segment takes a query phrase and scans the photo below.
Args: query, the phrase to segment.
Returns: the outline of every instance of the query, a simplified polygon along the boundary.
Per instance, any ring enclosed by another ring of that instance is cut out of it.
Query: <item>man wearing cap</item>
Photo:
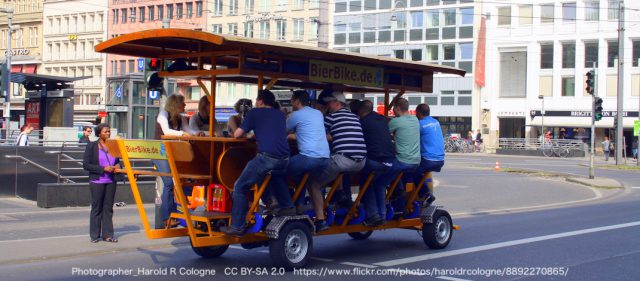
[[[228,235],[243,236],[247,228],[246,219],[248,208],[247,196],[252,186],[261,182],[269,172],[273,172],[272,179],[283,175],[282,171],[286,169],[289,158],[289,148],[286,138],[286,120],[283,112],[275,108],[277,105],[274,94],[268,90],[260,90],[256,100],[256,108],[250,110],[240,126],[234,133],[235,138],[243,137],[245,133],[253,130],[257,141],[258,153],[246,166],[234,185],[231,226],[222,226],[220,231]],[[270,191],[276,198],[281,208],[277,215],[295,215],[295,209],[288,190],[285,186],[274,185]]]
[[[331,157],[328,165],[320,175],[312,177],[309,186],[309,190],[316,215],[316,231],[321,231],[328,228],[325,222],[324,209],[324,199],[322,195],[321,189],[334,179],[341,172],[358,172],[364,167],[366,154],[367,152],[361,125],[357,116],[345,108],[346,101],[343,93],[337,91],[325,90],[318,96],[318,104],[326,108],[329,113],[325,118],[325,129],[327,133],[327,138],[331,143]]]
[[[407,100],[403,98],[397,98],[392,103],[394,104],[393,111],[396,117],[389,122],[389,128],[395,139],[396,158],[391,169],[385,176],[385,185],[391,184],[402,171],[405,175],[412,174],[421,162],[420,147],[420,124],[417,118],[409,113],[409,104]],[[399,195],[404,193],[404,187],[400,181],[396,189]],[[404,196],[400,196],[400,206],[403,205]]]

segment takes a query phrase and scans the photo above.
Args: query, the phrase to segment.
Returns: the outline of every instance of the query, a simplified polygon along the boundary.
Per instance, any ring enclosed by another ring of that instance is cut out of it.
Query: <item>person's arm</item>
[[[181,136],[185,133],[184,132],[180,130],[175,130],[170,128],[168,121],[168,112],[162,110],[158,115],[156,120],[159,124],[162,130],[162,135],[177,136]]]
[[[182,124],[184,124],[183,129],[183,131],[191,135],[198,136],[202,136],[204,135],[200,130],[192,128],[189,123],[189,122],[186,117],[187,116],[180,116]]]
[[[234,131],[233,136],[235,138],[242,138],[240,137],[244,136],[245,132],[242,128],[238,128]]]
[[[234,138],[239,138],[245,135],[245,133],[249,132],[255,128],[253,110],[248,112],[248,113],[238,128],[234,130],[233,135]]]
[[[83,160],[83,166],[84,170],[88,171],[91,173],[95,173],[100,174],[104,171],[104,167],[103,167],[98,164],[93,164],[94,159],[94,155],[95,146],[98,144],[93,143],[95,144],[91,144],[87,145],[84,153]]]

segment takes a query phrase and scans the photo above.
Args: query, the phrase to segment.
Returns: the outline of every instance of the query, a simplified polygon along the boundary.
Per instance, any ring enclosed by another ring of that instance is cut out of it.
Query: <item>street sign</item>
[[[155,90],[149,90],[148,92],[148,96],[151,100],[155,100],[158,99],[159,95],[159,91]]]
[[[117,98],[121,98],[122,96],[122,85],[120,85],[116,88],[115,95]]]
[[[137,70],[140,71],[144,71],[144,70],[145,59],[144,58],[141,58],[137,59]]]
[[[635,120],[634,123],[634,131],[633,135],[635,136],[639,136],[640,130],[640,120]]]

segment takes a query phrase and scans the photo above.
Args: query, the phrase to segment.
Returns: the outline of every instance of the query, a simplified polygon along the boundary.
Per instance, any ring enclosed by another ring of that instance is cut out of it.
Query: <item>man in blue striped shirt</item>
[[[316,231],[321,231],[328,228],[324,221],[325,219],[323,207],[324,203],[324,199],[320,190],[333,180],[340,172],[353,173],[360,171],[365,165],[365,158],[367,153],[366,146],[359,118],[345,107],[345,98],[343,93],[335,91],[325,90],[318,96],[318,104],[327,108],[329,113],[325,118],[325,129],[327,133],[327,138],[331,143],[331,159],[328,165],[321,174],[312,177],[309,186],[309,190],[316,215]]]

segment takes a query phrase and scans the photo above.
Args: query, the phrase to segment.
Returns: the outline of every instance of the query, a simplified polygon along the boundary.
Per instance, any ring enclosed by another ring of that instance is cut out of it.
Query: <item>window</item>
[[[203,2],[199,1],[197,1],[196,4],[196,17],[202,17],[203,13]]]
[[[254,36],[253,27],[253,22],[245,22],[244,25],[244,37],[251,38],[255,37]]]
[[[588,2],[585,2],[585,20],[588,21],[598,21],[599,19],[599,13],[600,9],[599,5],[599,1],[592,1]]]
[[[526,97],[527,75],[527,52],[500,52],[499,73],[500,88],[499,89],[499,97],[508,98],[522,98]]]
[[[176,3],[176,18],[179,19],[183,18],[183,5],[182,3],[178,3],[177,5]]]
[[[317,40],[318,33],[319,29],[319,19],[317,18],[310,18],[311,22],[311,28],[309,34],[309,40]]]
[[[617,66],[618,54],[618,42],[616,41],[608,41],[608,46],[607,50],[608,56],[608,64],[607,62],[608,67],[612,68]]]
[[[460,43],[459,45],[460,51],[460,55],[459,68],[464,69],[467,73],[471,73],[472,71],[473,48],[473,44],[472,42],[468,42],[466,43]]]
[[[270,24],[269,21],[263,21],[261,22],[260,23],[260,39],[269,39],[270,28]]]
[[[471,91],[458,91],[458,105],[467,105],[467,106],[472,104],[471,93]]]
[[[425,99],[425,103],[431,106],[438,105],[438,97],[436,96],[426,96]]]
[[[633,40],[632,43],[632,66],[634,67],[638,67],[640,62],[640,40]]]
[[[422,61],[422,49],[414,49],[410,51],[411,56],[411,60],[414,61]]]
[[[261,12],[268,12],[271,7],[271,1],[269,0],[257,0],[260,1],[259,4],[258,11]]]
[[[398,59],[404,59],[405,51],[403,50],[394,50],[394,57]]]
[[[193,3],[189,2],[187,3],[186,4],[186,18],[192,18],[193,16]]]
[[[422,28],[424,25],[424,21],[423,12],[419,11],[421,12],[411,12],[411,27],[414,28]]]
[[[576,5],[575,1],[570,3],[564,3],[562,4],[563,16],[563,20],[569,22],[574,22],[576,18]]]
[[[369,10],[376,10],[377,6],[377,0],[364,0],[364,10],[368,11]]]
[[[286,20],[277,20],[276,22],[277,40],[281,41],[285,41],[286,39]]]
[[[30,47],[37,47],[38,45],[38,27],[30,27]]]
[[[422,97],[418,96],[408,96],[407,99],[409,103],[410,106],[416,106],[422,103]]]
[[[217,34],[222,34],[222,24],[213,24],[212,27],[212,33]]]
[[[158,5],[157,8],[158,16],[158,20],[163,20],[164,18],[164,6],[162,5]]]
[[[129,12],[130,14],[130,22],[132,23],[136,22],[136,9],[135,7],[131,7]]]
[[[441,0],[427,0],[426,3],[427,1],[427,6],[434,6],[439,5]]]
[[[511,23],[511,7],[502,7],[498,8],[498,25],[510,25]]]
[[[595,62],[597,68],[598,58],[598,42],[591,42],[589,43],[585,43],[585,68],[592,68]]]
[[[309,0],[310,9],[317,9],[319,8],[319,4],[320,0]]]
[[[155,19],[155,6],[148,6],[149,17],[149,21],[154,21]]]
[[[523,6],[519,6],[519,24],[523,25],[527,25],[532,24],[533,15],[532,11],[534,6],[530,5],[521,5]]]
[[[575,68],[575,43],[562,43],[562,68]]]
[[[212,14],[215,16],[222,16],[223,10],[223,0],[213,0],[213,9]]]
[[[244,13],[246,14],[250,14],[254,12],[255,3],[254,0],[245,0]]]
[[[438,55],[439,45],[427,45],[426,48],[426,60],[430,62],[437,62],[439,59],[439,53]]]
[[[139,20],[140,22],[144,22],[146,20],[146,16],[145,11],[146,13],[146,8],[144,7],[140,7],[139,10]]]
[[[541,23],[553,23],[554,21],[554,5],[555,4],[552,3],[548,4],[542,4],[540,5],[541,9]]]
[[[379,9],[391,9],[392,4],[391,6],[392,1],[390,0],[379,0],[378,5],[379,5]]]
[[[621,0],[609,0],[608,3],[608,19],[611,20],[618,20],[619,18],[619,5],[621,2]]]
[[[125,8],[126,9],[121,9],[122,22],[120,23],[127,23],[127,9]]]
[[[573,77],[562,77],[562,96],[575,96],[575,78]]]
[[[238,24],[236,23],[229,23],[228,26],[228,34],[235,35],[237,36],[238,34]]]
[[[454,105],[455,105],[455,100],[454,91],[441,91],[441,105],[445,106]]]
[[[293,29],[294,35],[294,40],[303,40],[304,38],[304,19],[300,18],[296,19],[293,19],[293,25],[294,31]]]
[[[427,13],[427,27],[438,27],[439,25],[439,10],[428,10]]]
[[[454,61],[456,58],[456,46],[453,44],[443,44],[443,60],[448,61]]]
[[[362,0],[351,0],[349,3],[349,11],[352,12],[358,11],[362,11]],[[403,1],[401,0],[396,0],[399,1]]]
[[[134,73],[135,71],[135,65],[134,60],[128,60],[128,73]]]
[[[445,26],[449,26],[456,25],[456,9],[446,9],[443,11],[444,15],[444,24]]]
[[[168,4],[167,7],[167,18],[169,19],[173,19],[173,4]]]
[[[553,56],[554,48],[553,43],[544,43],[546,44],[541,44],[541,63],[540,68],[543,69],[552,69],[553,67]]]
[[[304,1],[306,0],[294,0],[294,7],[293,9],[299,10],[304,9]]]
[[[229,5],[229,14],[232,15],[237,15],[238,13],[238,1],[240,0],[230,0]]]
[[[461,19],[461,24],[464,25],[472,25],[474,20],[474,9],[472,8],[462,8],[460,9]]]
[[[119,10],[117,9],[112,10],[113,12],[113,24],[117,24],[119,19]],[[53,23],[52,20],[50,20],[50,24],[52,27]]]
[[[287,9],[287,0],[275,0],[277,1],[276,6],[276,11],[286,11]]]

